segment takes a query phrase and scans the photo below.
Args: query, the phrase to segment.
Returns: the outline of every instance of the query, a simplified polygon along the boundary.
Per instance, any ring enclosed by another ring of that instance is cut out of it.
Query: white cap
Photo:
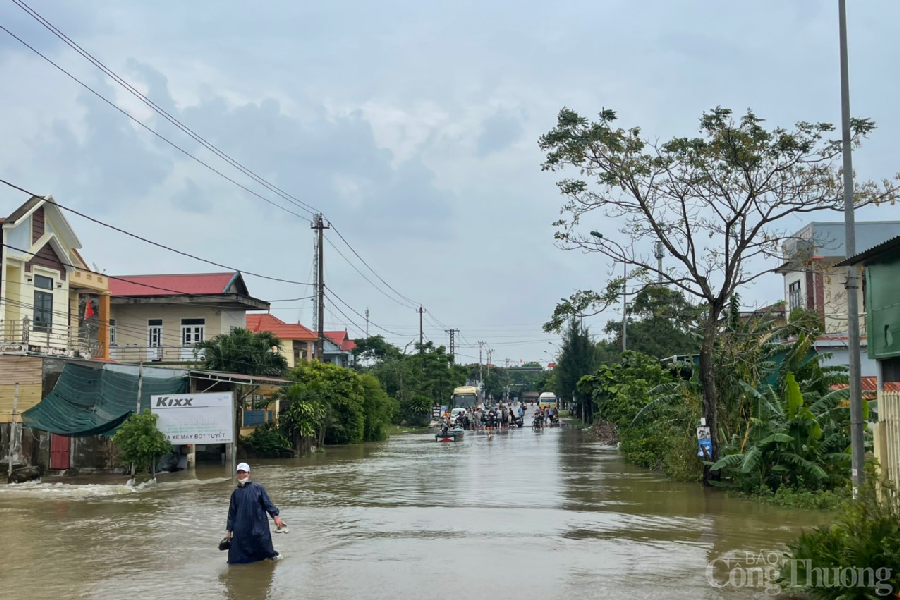
[[[250,470],[248,463],[242,463],[244,462],[237,464],[236,470],[239,471],[244,471],[249,472]]]

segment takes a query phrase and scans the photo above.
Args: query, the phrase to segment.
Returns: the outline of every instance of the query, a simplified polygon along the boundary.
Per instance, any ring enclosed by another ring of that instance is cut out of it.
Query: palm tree
[[[282,345],[281,340],[271,332],[254,332],[244,328],[237,328],[226,334],[222,334],[201,342],[195,346],[195,352],[202,357],[204,369],[259,376],[282,376],[288,369],[287,359],[279,352]]]

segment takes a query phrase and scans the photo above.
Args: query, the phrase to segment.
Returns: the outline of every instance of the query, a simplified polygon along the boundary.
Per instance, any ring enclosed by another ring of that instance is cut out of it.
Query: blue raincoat
[[[228,563],[251,563],[274,557],[278,554],[273,547],[267,514],[273,517],[279,515],[279,510],[270,500],[263,486],[253,481],[238,487],[232,493],[228,514],[226,531],[231,531],[233,535],[228,553]]]

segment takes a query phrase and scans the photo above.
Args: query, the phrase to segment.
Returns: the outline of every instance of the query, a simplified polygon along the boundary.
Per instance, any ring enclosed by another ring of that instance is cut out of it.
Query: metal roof
[[[836,266],[848,266],[864,264],[874,257],[885,252],[900,248],[900,236],[896,236],[863,252],[859,253],[836,264]]]

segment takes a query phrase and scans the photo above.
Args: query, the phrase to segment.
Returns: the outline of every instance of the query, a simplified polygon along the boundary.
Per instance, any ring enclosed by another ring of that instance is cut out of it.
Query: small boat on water
[[[439,432],[435,434],[436,441],[441,442],[457,442],[461,440],[464,434],[464,430],[460,429],[455,429],[444,432]]]

